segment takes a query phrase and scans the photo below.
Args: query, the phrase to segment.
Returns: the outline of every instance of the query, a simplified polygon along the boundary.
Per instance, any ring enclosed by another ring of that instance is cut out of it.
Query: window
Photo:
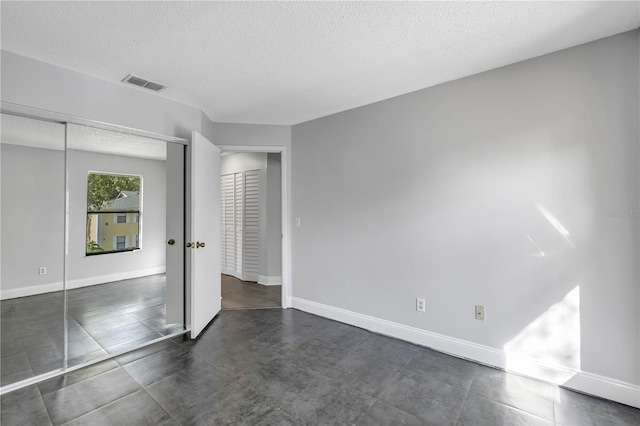
[[[126,236],[117,236],[116,239],[116,250],[122,250],[126,248]]]
[[[94,255],[137,250],[140,246],[140,238],[141,233],[140,222],[142,186],[142,176],[99,173],[89,172],[88,176],[87,195],[86,255]]]

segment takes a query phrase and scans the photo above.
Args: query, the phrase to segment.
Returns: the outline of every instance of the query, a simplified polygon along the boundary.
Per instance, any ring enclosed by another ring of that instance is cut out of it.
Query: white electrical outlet
[[[39,275],[46,275],[47,273],[47,268],[45,267],[40,267],[39,270]]]
[[[296,218],[295,219],[295,226],[297,227],[301,227],[301,219],[302,218],[298,217]]]
[[[475,319],[477,320],[484,321],[485,319],[485,307],[481,305],[476,305],[475,308]]]
[[[424,298],[416,298],[416,310],[421,312],[425,312],[426,310],[426,303]]]

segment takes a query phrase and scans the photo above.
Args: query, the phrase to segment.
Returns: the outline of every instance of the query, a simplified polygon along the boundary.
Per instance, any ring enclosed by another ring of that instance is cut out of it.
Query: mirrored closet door
[[[63,124],[2,114],[2,150],[1,259],[2,357],[0,366],[3,386],[45,373],[102,359],[140,346],[184,330],[184,145],[141,136],[74,124]]]

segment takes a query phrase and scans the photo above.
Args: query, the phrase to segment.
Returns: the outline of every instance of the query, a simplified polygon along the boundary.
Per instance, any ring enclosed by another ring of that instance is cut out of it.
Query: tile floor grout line
[[[88,412],[67,421],[63,423],[58,424],[57,426],[64,426],[64,425],[93,413],[98,410],[108,406],[117,402],[139,391],[144,390],[140,385],[139,389],[133,391],[118,398],[114,400],[104,404]]]
[[[117,366],[109,369],[98,373],[94,375],[82,378],[76,382],[63,386],[59,388],[43,394],[40,389],[39,385],[55,379],[64,378],[68,375],[72,374],[76,371],[81,371],[82,369],[69,372],[46,380],[35,384],[38,388],[41,393],[43,398],[46,396],[56,392],[67,387],[77,384],[82,383],[88,380],[101,375],[105,373],[110,372],[119,367]],[[103,362],[108,362],[109,360],[104,361],[83,368],[89,368],[98,365]]]
[[[495,403],[524,414],[535,417],[542,420],[546,422],[551,422],[552,424],[556,424],[555,417],[555,406],[554,409],[554,420],[550,420],[537,414],[531,412],[526,410],[504,402],[499,401],[476,394],[473,395],[478,398],[479,398]]]
[[[465,396],[459,410],[454,423],[452,424],[456,425],[458,424],[460,417],[461,414],[463,410],[469,394],[471,385],[470,385],[465,394]]]
[[[38,391],[40,394],[40,398],[47,414],[50,424],[53,425],[54,423],[48,408],[47,405],[44,400],[44,396],[37,385],[38,384],[34,385],[37,387]]]

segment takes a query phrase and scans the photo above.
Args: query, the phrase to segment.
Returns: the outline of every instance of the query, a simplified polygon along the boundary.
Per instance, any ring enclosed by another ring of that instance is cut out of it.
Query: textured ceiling
[[[0,140],[2,144],[16,145],[56,150],[65,150],[65,127],[63,124],[25,118],[17,116],[4,114],[0,114],[1,118],[0,125]]]
[[[345,110],[640,27],[639,2],[230,2],[2,2],[1,6],[1,45],[3,49],[112,81],[119,81],[130,73],[168,85],[159,95],[201,108],[213,121],[247,123],[294,124]]]
[[[158,160],[166,160],[166,143],[162,141],[142,137],[138,136],[78,125],[69,124],[68,139],[68,148],[72,149],[116,155],[120,155]]]
[[[109,154],[166,161],[166,142],[146,137],[79,125],[69,124],[69,129],[67,143],[68,148],[79,150]],[[0,126],[1,134],[0,140],[4,144],[17,145],[56,150],[65,150],[65,125],[58,123],[33,119],[7,114],[0,114],[1,118]]]

